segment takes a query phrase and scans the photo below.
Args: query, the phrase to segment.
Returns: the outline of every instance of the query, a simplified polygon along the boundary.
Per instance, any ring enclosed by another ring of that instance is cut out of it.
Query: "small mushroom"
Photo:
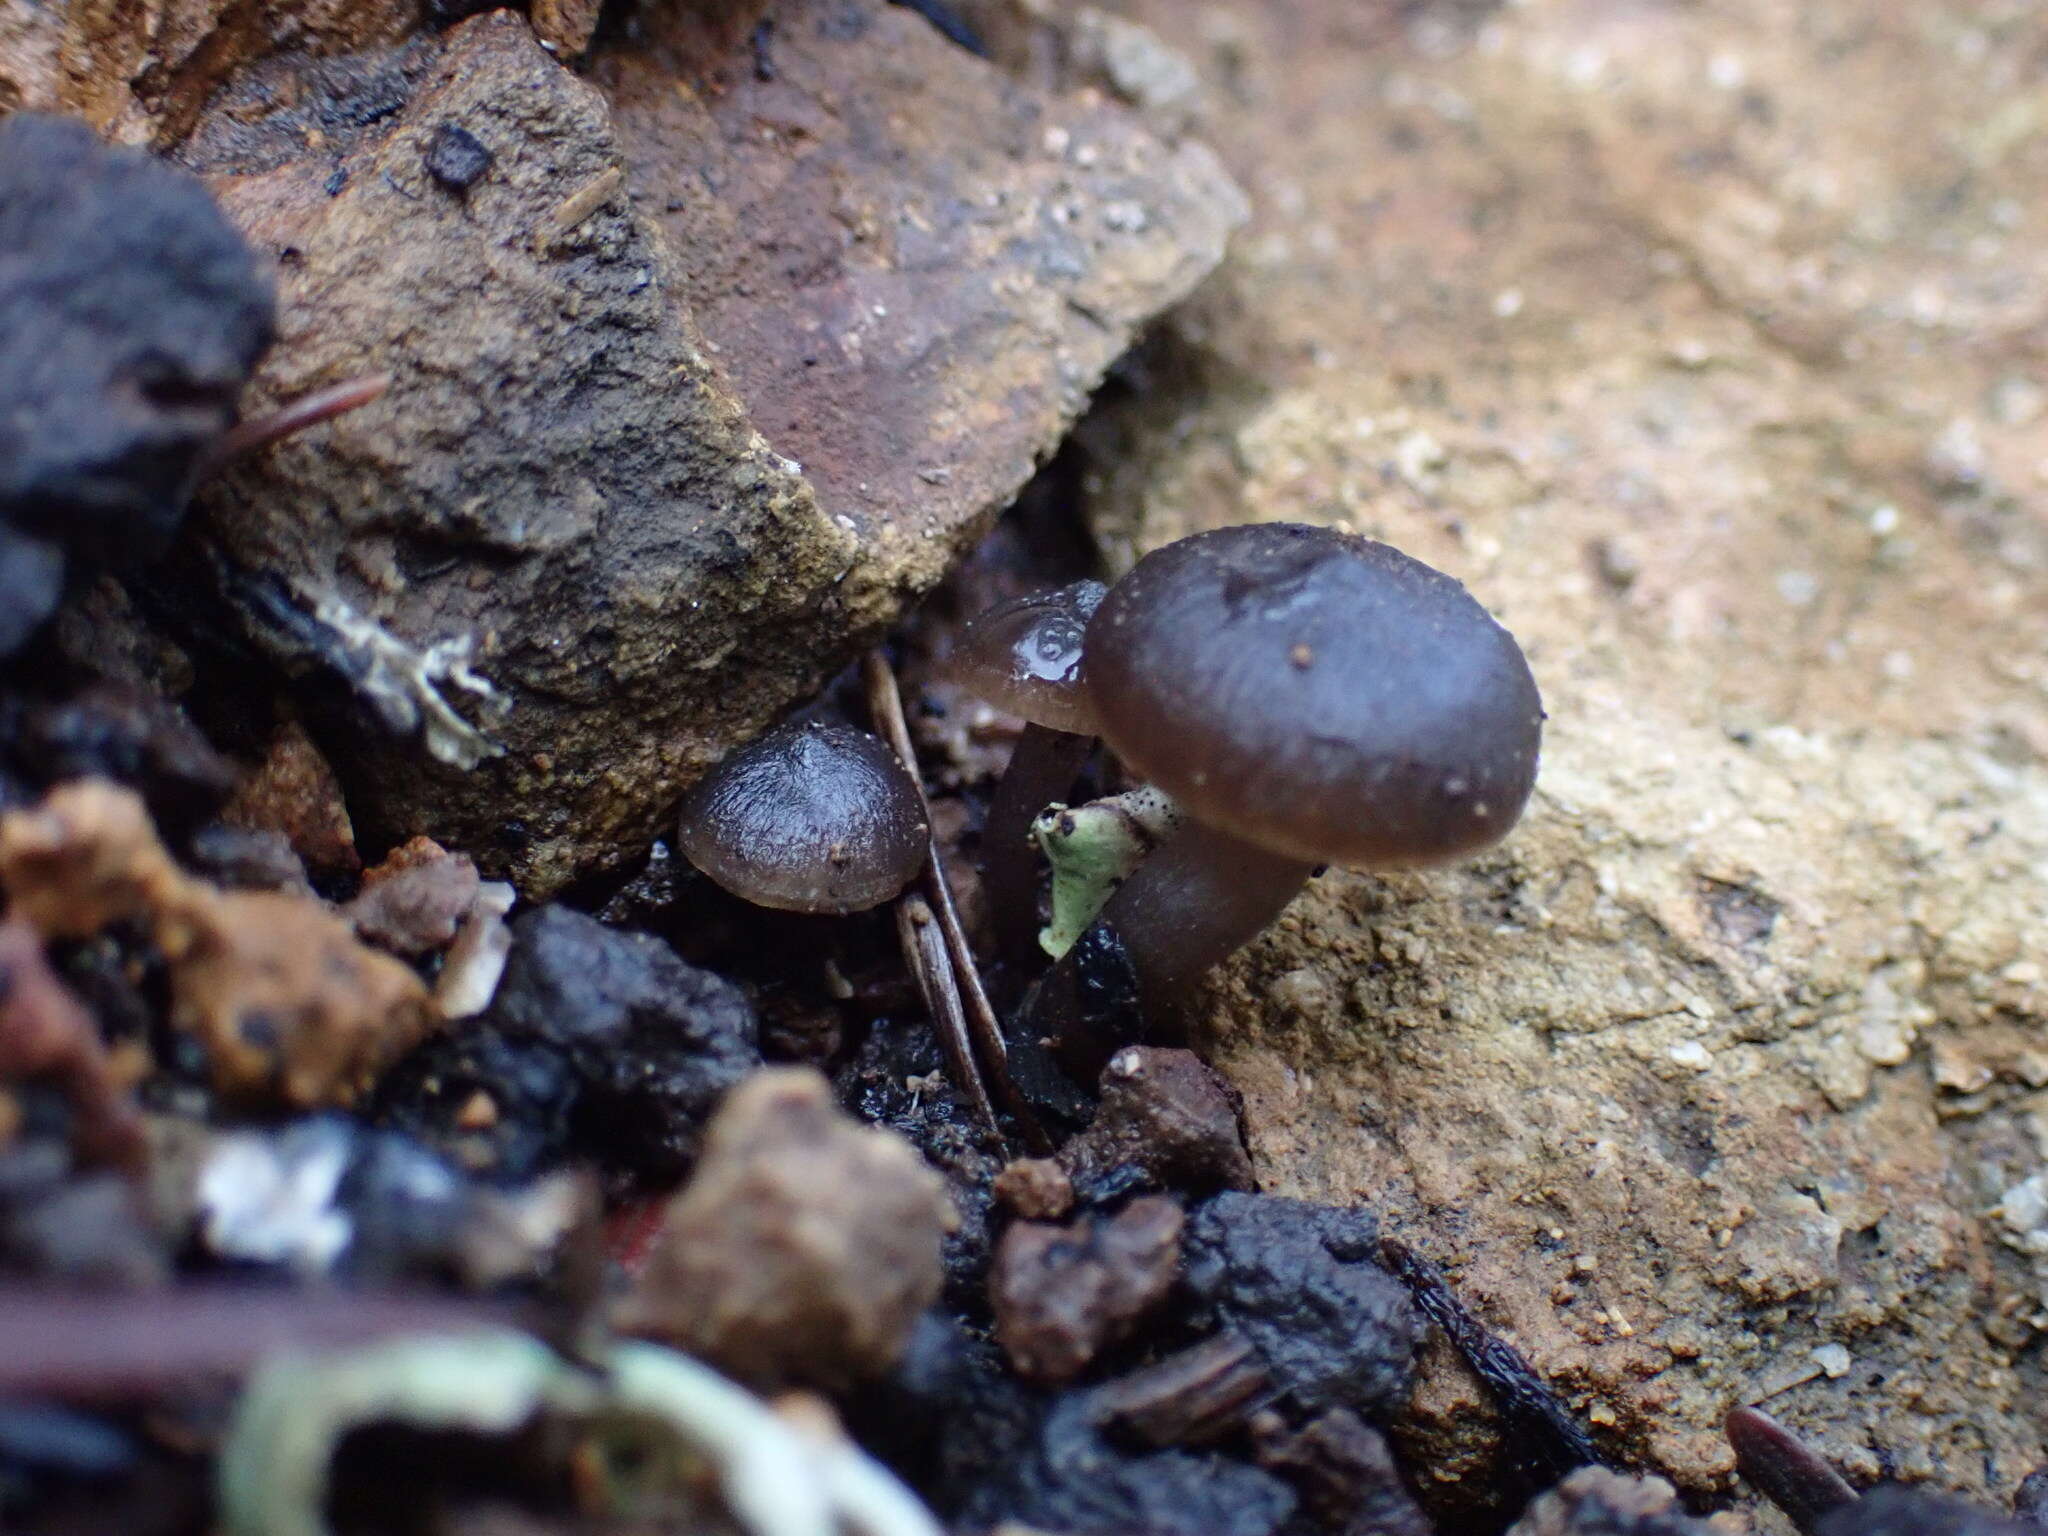
[[[1084,632],[1106,590],[1100,582],[1084,581],[1000,604],[971,622],[939,669],[940,676],[998,707],[1027,721],[990,805],[983,838],[983,881],[1003,957],[1020,966],[1032,957],[1036,930],[1036,866],[1030,828],[1041,809],[1067,792],[1092,746],[1098,727],[1081,670]]]
[[[918,787],[893,752],[878,738],[850,727],[813,722],[776,727],[730,755],[685,798],[678,845],[696,866],[723,888],[759,906],[815,914],[865,911],[897,896],[917,874],[926,857],[927,833]]]
[[[1518,820],[1534,784],[1543,715],[1536,685],[1516,641],[1457,581],[1385,545],[1318,527],[1269,523],[1198,533],[1150,553],[1101,600],[1085,632],[1088,688],[1103,736],[1127,765],[1177,800],[1187,820],[1117,891],[1100,914],[1130,957],[1147,1010],[1180,1000],[1203,972],[1262,930],[1323,862],[1387,870],[1445,863],[1500,840]]]

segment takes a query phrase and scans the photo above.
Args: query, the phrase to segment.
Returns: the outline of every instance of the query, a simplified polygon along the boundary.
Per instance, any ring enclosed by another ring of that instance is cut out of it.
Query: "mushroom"
[[[1113,894],[1099,916],[1129,958],[1147,1014],[1184,1000],[1197,977],[1262,930],[1323,862],[1388,870],[1445,863],[1500,840],[1519,818],[1535,780],[1543,712],[1534,679],[1514,638],[1455,580],[1388,546],[1315,526],[1270,524],[1224,528],[1180,540],[1150,553],[1100,601],[1085,632],[1088,691],[1102,735],[1132,771],[1175,797],[1185,821]]]
[[[999,605],[970,622],[937,672],[942,678],[1027,721],[990,805],[983,836],[983,881],[1002,956],[1019,967],[1032,958],[1037,924],[1037,873],[1030,828],[1036,815],[1071,786],[1095,740],[1097,722],[1080,672],[1084,632],[1106,589],[1097,581],[1080,581],[1056,590],[1033,594]]]
[[[876,737],[848,726],[811,722],[778,726],[728,756],[685,798],[678,844],[689,859],[719,886],[757,905],[794,912],[840,914],[870,909],[900,894],[926,861],[927,830],[918,787],[893,752]]]

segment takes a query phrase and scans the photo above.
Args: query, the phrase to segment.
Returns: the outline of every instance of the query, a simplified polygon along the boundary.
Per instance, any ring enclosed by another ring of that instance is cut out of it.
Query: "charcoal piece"
[[[0,521],[0,657],[12,655],[55,612],[63,593],[65,566],[63,551],[56,542],[21,532]]]
[[[1096,1421],[1122,1436],[1152,1447],[1205,1445],[1242,1429],[1273,1400],[1276,1391],[1272,1375],[1255,1348],[1237,1334],[1222,1332],[1116,1379],[1095,1392]]]
[[[59,700],[17,704],[0,716],[0,749],[17,774],[36,789],[87,777],[108,780],[134,789],[148,806],[152,819],[172,838],[181,838],[220,810],[236,786],[233,764],[217,752],[177,706],[131,687],[101,683]]]
[[[928,1500],[950,1527],[983,1530],[1005,1523],[1084,1536],[1266,1536],[1284,1526],[1297,1502],[1285,1483],[1243,1462],[1212,1453],[1125,1447],[1102,1433],[1100,1397],[1085,1391],[1050,1397],[1025,1385],[1005,1369],[993,1344],[967,1333],[956,1320],[929,1315],[914,1332],[903,1359],[887,1381],[851,1403],[846,1421]]]
[[[1893,1485],[1874,1487],[1854,1503],[1832,1510],[1817,1525],[1818,1536],[2026,1536],[2038,1528],[1976,1507],[1961,1500]]]
[[[892,0],[892,2],[915,12],[926,19],[942,36],[955,45],[979,56],[987,56],[986,46],[973,26],[955,6],[943,0]]]
[[[1195,1208],[1183,1241],[1185,1283],[1204,1319],[1240,1335],[1256,1348],[1280,1389],[1304,1409],[1346,1407],[1370,1417],[1388,1414],[1404,1402],[1413,1376],[1413,1354],[1421,1338],[1421,1322],[1402,1286],[1375,1264],[1377,1222],[1369,1211],[1321,1206],[1281,1197],[1225,1192]]]
[[[0,1399],[0,1468],[28,1470],[77,1478],[108,1478],[128,1472],[135,1465],[137,1448],[129,1434],[102,1419],[47,1402]]]
[[[1473,1371],[1487,1384],[1505,1423],[1503,1439],[1511,1474],[1531,1491],[1549,1486],[1576,1468],[1600,1463],[1589,1433],[1520,1352],[1491,1332],[1463,1306],[1435,1266],[1391,1238],[1382,1244],[1382,1252],[1429,1319],[1443,1330]]]
[[[1511,1529],[1507,1536],[1716,1536],[1716,1527],[1686,1514],[1670,1484],[1658,1478],[1625,1475],[1600,1467],[1586,1467],[1573,1472],[1553,1489],[1538,1498]]]
[[[605,1162],[651,1180],[673,1180],[686,1170],[695,1153],[702,1124],[723,1094],[760,1063],[756,1019],[743,993],[729,981],[690,966],[655,936],[617,931],[566,907],[548,906],[513,921],[513,947],[487,1019],[511,1040],[543,1041],[565,1052],[581,1084],[572,1113],[574,1138]]]
[[[1259,1464],[1289,1481],[1296,1489],[1317,1530],[1330,1536],[1432,1536],[1433,1526],[1409,1492],[1384,1436],[1349,1411],[1340,1409],[1322,1415],[1296,1430],[1277,1421],[1254,1432]]]
[[[0,1151],[0,1270],[58,1283],[140,1287],[161,1283],[169,1274],[169,1255],[147,1222],[133,1181],[113,1172],[77,1173],[65,1145],[63,1116],[52,1121],[25,1104],[26,1133]],[[17,1092],[17,1100],[35,1097]]]
[[[1049,1383],[1069,1382],[1089,1366],[1103,1349],[1124,1339],[1166,1296],[1175,1278],[1183,1218],[1178,1205],[1163,1196],[1136,1199],[1112,1217],[1083,1217],[1066,1227],[1031,1221],[1012,1223],[997,1246],[989,1281],[998,1337],[1016,1369],[1028,1379]]]
[[[2014,1494],[2014,1515],[2020,1521],[2037,1526],[2048,1526],[2048,1466],[2029,1473]]]
[[[582,1082],[568,1052],[545,1040],[512,1037],[489,1021],[469,1021],[429,1040],[398,1064],[380,1085],[377,1118],[381,1123],[416,1137],[466,1169],[504,1181],[521,1181],[575,1157],[580,1150],[571,1125]]]
[[[254,256],[196,179],[140,151],[105,147],[82,122],[19,112],[0,123],[0,337],[0,525],[55,541],[90,558],[127,560],[160,554],[178,525],[203,454],[232,423],[240,390],[273,334],[272,293]]]
[[[1224,1080],[1189,1050],[1134,1046],[1116,1052],[1101,1075],[1099,1109],[1086,1131],[1063,1146],[1058,1159],[1084,1200],[1110,1199],[1115,1184],[1129,1181],[1132,1169],[1151,1186],[1199,1195],[1222,1189],[1250,1191],[1256,1186],[1239,1128],[1237,1096]]]
[[[424,151],[424,164],[437,183],[452,192],[465,193],[483,179],[495,161],[493,155],[471,132],[456,123],[443,123],[435,130]]]
[[[944,1239],[945,1305],[965,1315],[984,1316],[987,1307],[986,1286],[993,1237],[990,1220],[994,1180],[1002,1165],[1001,1153],[948,1078],[936,1037],[923,1015],[879,1019],[834,1078],[835,1095],[843,1106],[860,1118],[903,1133],[945,1177],[960,1224]]]
[[[1073,1392],[1056,1400],[1028,1444],[1006,1448],[1011,1460],[967,1506],[967,1525],[992,1525],[1006,1519],[1036,1529],[1092,1536],[1142,1532],[1149,1536],[1265,1536],[1280,1529],[1293,1514],[1297,1499],[1286,1483],[1248,1464],[1221,1455],[1180,1449],[1124,1452],[1103,1436],[1091,1394]]]

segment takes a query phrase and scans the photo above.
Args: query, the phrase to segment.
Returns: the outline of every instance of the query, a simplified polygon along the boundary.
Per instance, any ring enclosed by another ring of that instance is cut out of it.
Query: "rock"
[[[1072,1210],[1075,1198],[1073,1185],[1060,1165],[1051,1158],[1022,1158],[1008,1163],[994,1179],[992,1194],[1015,1215],[1034,1221],[1060,1220]]]
[[[444,948],[454,939],[459,924],[471,909],[482,885],[473,862],[459,854],[451,854],[429,838],[417,837],[392,852],[382,863],[365,873],[362,890],[346,909],[359,934],[370,942],[400,955],[417,956]]]
[[[756,1021],[746,998],[732,983],[684,963],[664,942],[650,935],[621,932],[567,908],[550,906],[527,912],[511,924],[513,943],[487,1021],[511,1039],[542,1042],[565,1055],[581,1082],[575,1116],[585,1127],[584,1144],[608,1149],[607,1159],[673,1180],[695,1155],[701,1130],[720,1100],[760,1064]]]
[[[225,889],[286,891],[308,897],[313,895],[302,861],[281,833],[240,828],[217,823],[199,828],[188,843],[187,858],[193,873]]]
[[[1201,1194],[1223,1189],[1248,1191],[1254,1188],[1252,1169],[1239,1131],[1237,1098],[1228,1083],[1190,1051],[1130,1045],[1117,1052],[1102,1071],[1100,1105],[1086,1130],[1062,1145],[1057,1159],[1084,1199],[1135,1174],[1154,1187]]]
[[[1634,1477],[1595,1467],[1573,1472],[1552,1491],[1540,1496],[1510,1531],[1509,1536],[1713,1536],[1730,1528],[1687,1516],[1670,1484],[1656,1477]]]
[[[1864,1483],[1892,1471],[1966,1493],[2011,1485],[2042,1459],[2042,1430],[2024,1360],[2039,1337],[2044,1282],[2001,1200],[2035,1173],[2048,888],[2048,608],[2036,600],[2048,534],[2030,506],[2046,430],[2017,357],[2048,262],[2041,163],[1972,158],[1968,129],[2025,99],[2004,63],[1976,64],[1863,0],[1711,7],[1654,36],[1601,6],[1432,8],[1422,34],[1383,30],[1342,0],[1187,25],[1185,7],[1142,0],[1118,10],[1178,41],[1234,112],[1221,146],[1240,181],[1274,190],[1220,274],[1129,369],[1133,392],[1078,433],[1095,529],[1118,561],[1187,531],[1246,520],[1319,519],[1382,538],[1464,580],[1528,649],[1551,716],[1534,805],[1502,848],[1460,868],[1392,876],[1327,875],[1215,983],[1199,1044],[1239,1089],[1261,1186],[1317,1200],[1369,1200],[1390,1229],[1445,1260],[1480,1316],[1513,1338],[1617,1458],[1664,1472],[1695,1500],[1733,1491],[1721,1415],[1792,1379],[1767,1405]],[[1464,1366],[1434,1348],[1396,1440],[1443,1523],[1483,1519],[1498,1421]],[[1853,1362],[1831,1380],[1810,1352],[1839,1341]],[[1938,210],[1918,194],[1934,184],[1968,189]],[[1887,124],[1924,124],[1908,149]]]
[[[514,921],[495,994],[484,1015],[430,1041],[391,1074],[378,1098],[378,1117],[440,1148],[463,1166],[518,1180],[571,1159],[591,1162],[619,1185],[671,1187],[695,1160],[704,1125],[725,1093],[760,1065],[757,1020],[744,994],[724,979],[688,965],[657,937],[614,929],[563,907],[542,907]],[[498,917],[472,909],[464,928],[486,934]],[[442,973],[462,964],[459,937]]]
[[[591,62],[591,85],[559,68],[519,17],[497,12],[381,53],[268,65],[229,85],[184,147],[261,250],[282,255],[283,337],[252,396],[264,404],[368,371],[392,374],[389,393],[338,423],[234,466],[203,498],[207,528],[225,558],[227,600],[278,657],[343,676],[378,729],[345,714],[316,721],[366,838],[391,843],[427,831],[535,896],[642,855],[683,787],[825,677],[930,586],[1050,449],[1140,323],[1187,292],[1217,258],[1243,204],[1206,150],[1163,147],[1101,100],[1052,101],[1016,86],[882,0],[778,12],[775,80],[756,80],[744,31],[729,38],[691,8],[658,8]],[[491,156],[489,171],[456,191],[448,183],[453,128]]]
[[[85,938],[116,922],[141,922],[170,970],[169,1024],[202,1044],[215,1091],[241,1100],[280,1102],[299,1108],[352,1102],[438,1023],[438,1014],[418,977],[400,961],[360,946],[347,923],[315,899],[278,892],[223,891],[185,876],[169,858],[135,795],[96,779],[54,789],[39,805],[0,817],[0,880],[13,910],[48,937]]]
[[[137,686],[100,682],[58,699],[0,703],[0,754],[25,783],[40,789],[77,779],[100,778],[131,787],[144,799],[153,820],[178,839],[221,810],[236,785],[233,765],[212,747],[177,706]]]
[[[1299,1492],[1306,1512],[1318,1522],[1318,1529],[1336,1536],[1433,1536],[1433,1526],[1414,1501],[1384,1436],[1346,1409],[1336,1409],[1321,1415],[1295,1430],[1277,1422],[1254,1427],[1259,1465],[1289,1480]]]
[[[1347,1407],[1370,1417],[1385,1417],[1404,1404],[1413,1375],[1413,1358],[1421,1333],[1420,1321],[1400,1284],[1374,1264],[1378,1226],[1370,1212],[1317,1206],[1280,1197],[1224,1192],[1193,1211],[1183,1241],[1184,1283],[1206,1317],[1251,1342],[1281,1390],[1304,1408]]]
[[[1005,1444],[1005,1462],[968,1508],[969,1524],[986,1525],[1004,1517],[1031,1529],[1097,1536],[1142,1531],[1155,1536],[1267,1536],[1279,1530],[1295,1508],[1295,1497],[1285,1483],[1250,1465],[1221,1456],[1176,1449],[1133,1454],[1116,1449],[1095,1426],[1089,1395],[1074,1392],[1056,1401],[1029,1440]]]
[[[281,833],[310,869],[328,876],[355,874],[362,866],[348,809],[333,768],[299,723],[287,720],[273,731],[260,765],[242,780],[222,815],[230,826]]]
[[[989,1283],[997,1337],[1018,1373],[1028,1380],[1058,1385],[1079,1376],[1105,1347],[1121,1341],[1165,1298],[1177,1274],[1182,1215],[1178,1205],[1163,1196],[1135,1199],[1113,1217],[1083,1216],[1067,1227],[1029,1221],[1012,1223],[996,1246]]]
[[[256,260],[195,179],[137,152],[104,148],[79,122],[20,111],[0,121],[0,327],[10,342],[0,362],[0,589],[13,599],[0,633],[9,654],[54,607],[66,556],[131,563],[161,555],[178,525],[204,453],[232,425],[237,395],[272,335],[272,295]]]
[[[940,1241],[954,1219],[941,1179],[894,1133],[860,1125],[835,1109],[825,1080],[803,1069],[767,1069],[734,1090],[707,1131],[704,1154],[688,1185],[671,1201],[621,1326],[673,1342],[752,1384],[805,1383],[835,1389],[884,1372],[897,1361],[920,1314],[937,1298],[943,1280]]]

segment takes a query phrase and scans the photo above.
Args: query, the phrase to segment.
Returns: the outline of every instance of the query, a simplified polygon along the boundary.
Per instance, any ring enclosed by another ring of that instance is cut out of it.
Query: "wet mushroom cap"
[[[998,605],[972,620],[937,670],[940,675],[996,707],[1038,725],[1079,734],[1096,734],[1096,722],[1081,679],[1083,642],[1086,626],[1106,591],[1101,583],[1083,580],[1055,590],[1036,593]]]
[[[869,909],[899,894],[924,863],[928,837],[917,787],[892,751],[873,735],[844,726],[812,723],[780,726],[731,754],[689,794],[682,810],[678,845],[694,864],[721,887],[760,906],[809,913],[843,913]]]
[[[1453,579],[1383,544],[1309,525],[1269,524],[1221,529],[1176,541],[1143,558],[1103,599],[1087,629],[1088,679],[1104,737],[1130,767],[1180,800],[1192,817],[1271,852],[1303,860],[1380,868],[1431,865],[1499,840],[1517,820],[1534,784],[1543,716],[1535,681],[1514,638]]]

